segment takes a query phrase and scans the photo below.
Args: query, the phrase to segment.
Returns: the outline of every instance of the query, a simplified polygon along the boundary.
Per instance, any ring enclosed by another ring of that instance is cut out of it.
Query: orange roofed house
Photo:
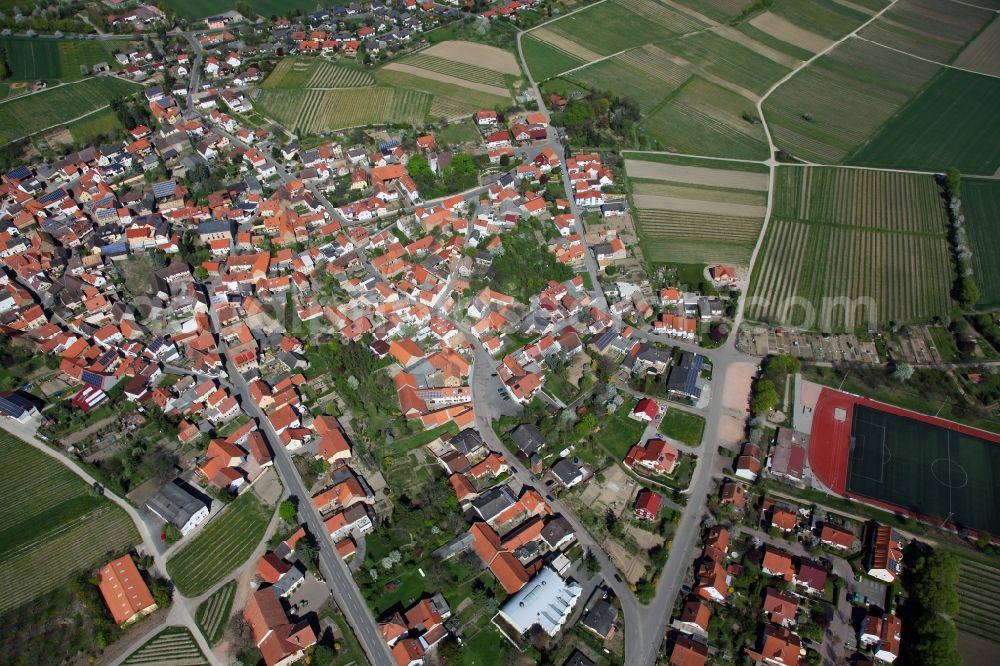
[[[103,566],[98,573],[99,588],[116,623],[121,626],[130,623],[136,619],[154,611],[157,607],[149,590],[130,555],[127,554]]]
[[[266,666],[284,666],[296,662],[304,656],[304,650],[317,642],[315,631],[308,620],[304,620],[295,625],[291,624],[278,596],[272,586],[255,591],[249,600],[243,614],[245,620],[250,627],[254,642],[260,651]]]

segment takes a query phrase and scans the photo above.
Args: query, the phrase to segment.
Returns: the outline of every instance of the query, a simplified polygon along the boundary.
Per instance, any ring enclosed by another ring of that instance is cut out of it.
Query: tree
[[[988,531],[983,530],[979,532],[976,542],[977,548],[984,550],[990,545],[992,537]]]
[[[178,528],[169,522],[164,524],[162,529],[167,545],[171,545],[181,539],[182,535]]]
[[[279,515],[282,521],[289,523],[294,523],[297,519],[297,504],[291,499],[287,499],[282,501],[279,507]]]
[[[197,266],[194,272],[194,277],[199,281],[204,281],[208,279],[209,275],[208,270],[203,266]]]
[[[315,573],[318,571],[318,545],[315,539],[312,535],[307,533],[296,543],[295,551],[300,560],[304,563],[309,571]]]
[[[955,167],[950,167],[945,174],[945,186],[948,196],[953,199],[961,199],[961,185],[960,187],[961,175],[959,170]]]
[[[171,605],[172,599],[172,587],[170,583],[162,578],[158,577],[153,577],[150,581],[148,586],[151,594],[158,608],[167,608]]]
[[[913,366],[907,363],[897,363],[892,373],[892,378],[898,381],[903,382],[908,381],[913,376],[914,372]]]
[[[750,404],[751,411],[756,414],[767,414],[777,407],[780,399],[775,386],[771,380],[765,379],[761,379],[756,382]]]

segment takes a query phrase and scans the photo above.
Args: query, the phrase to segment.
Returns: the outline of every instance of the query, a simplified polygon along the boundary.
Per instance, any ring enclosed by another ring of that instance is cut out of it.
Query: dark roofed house
[[[582,619],[583,626],[605,640],[610,640],[615,635],[615,622],[619,613],[616,608],[606,600],[602,599],[594,604],[587,612]]]
[[[187,534],[208,517],[209,507],[197,494],[179,479],[175,480],[161,487],[145,504],[146,508],[161,519],[174,525],[183,535]]]
[[[0,415],[10,418],[21,423],[25,423],[38,413],[37,407],[31,399],[19,392],[4,391],[0,395]]]
[[[503,485],[491,489],[481,495],[472,502],[472,505],[477,514],[485,521],[489,523],[495,520],[506,510],[515,504],[518,500],[508,486]]]
[[[481,450],[484,446],[484,442],[479,433],[470,428],[466,428],[453,437],[449,442],[453,448],[460,453],[467,455],[471,455]]]
[[[678,396],[693,399],[697,399],[700,395],[700,390],[697,386],[697,381],[700,375],[703,361],[703,356],[689,352],[684,352],[678,364],[671,369],[668,379],[667,386],[668,393]]]
[[[587,471],[579,462],[577,458],[564,458],[555,463],[551,469],[553,475],[564,487],[569,488],[573,487],[584,481],[587,477]]]
[[[562,666],[595,666],[595,662],[575,648],[573,652],[563,664]]]
[[[531,424],[522,424],[513,430],[511,434],[512,440],[525,455],[529,456],[536,453],[545,446],[545,440],[541,433],[535,425]]]
[[[545,524],[541,532],[541,537],[548,545],[551,550],[555,550],[575,541],[575,534],[571,525],[562,515],[549,519]]]

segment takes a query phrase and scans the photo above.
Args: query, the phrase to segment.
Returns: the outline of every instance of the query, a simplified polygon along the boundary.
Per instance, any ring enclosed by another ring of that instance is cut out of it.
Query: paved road
[[[232,363],[226,343],[220,336],[219,349],[224,355],[230,382],[240,394],[241,405],[250,417],[256,420],[262,434],[274,453],[274,465],[289,494],[299,498],[300,516],[318,542],[319,567],[335,600],[348,621],[371,663],[377,666],[394,664],[393,657],[346,565],[336,551],[334,543],[324,526],[321,516],[309,499],[309,494],[276,432],[251,396],[248,384]],[[220,328],[214,310],[211,314],[212,325],[217,337]]]

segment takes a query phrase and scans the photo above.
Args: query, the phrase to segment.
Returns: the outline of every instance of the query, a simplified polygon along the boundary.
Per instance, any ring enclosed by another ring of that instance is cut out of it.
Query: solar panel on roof
[[[161,198],[173,195],[176,190],[176,183],[172,180],[161,182],[153,185],[153,193],[156,198]]]
[[[82,373],[82,380],[85,384],[97,387],[103,386],[103,376],[92,371],[84,370]]]
[[[39,204],[46,205],[60,200],[67,195],[64,189],[60,188],[42,196],[37,200]]]
[[[17,181],[23,180],[31,176],[30,170],[25,166],[20,166],[6,173],[5,176],[9,179]]]

